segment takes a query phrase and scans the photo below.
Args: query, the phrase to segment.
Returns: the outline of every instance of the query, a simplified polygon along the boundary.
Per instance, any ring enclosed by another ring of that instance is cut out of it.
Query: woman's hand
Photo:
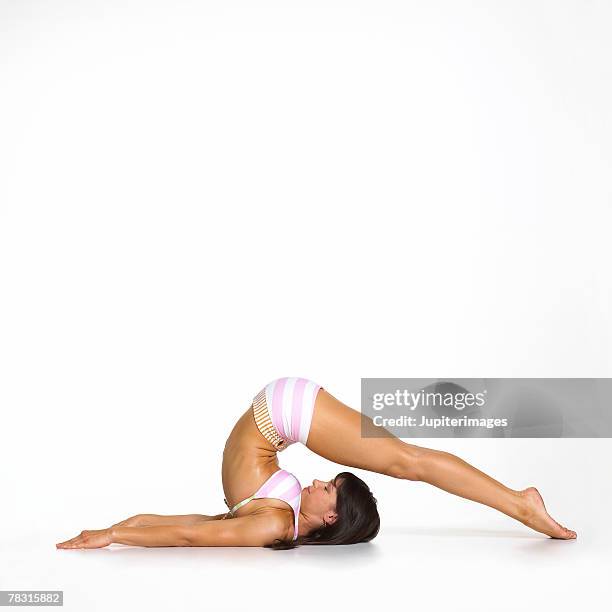
[[[90,549],[97,548],[102,548],[107,546],[112,543],[111,528],[95,530],[84,530],[77,536],[64,542],[56,544],[56,548],[68,549],[77,548],[86,548]]]
[[[113,525],[112,524],[111,530],[113,526],[114,527],[135,527],[146,526],[142,519],[147,516],[139,514],[140,515],[135,515],[128,518]]]

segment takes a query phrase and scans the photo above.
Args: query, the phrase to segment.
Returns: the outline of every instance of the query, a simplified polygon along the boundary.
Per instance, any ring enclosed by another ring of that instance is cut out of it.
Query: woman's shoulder
[[[248,514],[259,522],[272,539],[289,540],[293,540],[294,530],[294,515],[293,510],[280,500],[272,499],[257,499],[251,501],[252,506]]]

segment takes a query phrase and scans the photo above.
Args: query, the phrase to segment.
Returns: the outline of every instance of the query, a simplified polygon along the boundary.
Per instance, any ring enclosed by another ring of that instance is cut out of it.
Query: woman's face
[[[340,482],[335,478],[328,481],[313,480],[312,484],[304,488],[302,492],[301,511],[310,516],[320,519],[321,525],[326,524],[332,524],[337,518],[336,510],[337,492]]]

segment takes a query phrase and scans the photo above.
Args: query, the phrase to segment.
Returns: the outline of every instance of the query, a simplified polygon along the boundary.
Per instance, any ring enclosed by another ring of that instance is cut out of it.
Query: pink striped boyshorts
[[[254,397],[252,406],[255,421],[262,435],[280,452],[295,442],[306,444],[312,420],[315,402],[318,391],[324,387],[315,382],[304,378],[294,377],[278,378],[269,383]]]

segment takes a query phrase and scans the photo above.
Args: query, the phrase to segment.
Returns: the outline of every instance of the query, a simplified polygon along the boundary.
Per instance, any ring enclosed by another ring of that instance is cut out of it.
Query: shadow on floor
[[[252,567],[255,562],[259,568],[285,563],[289,560],[297,560],[301,563],[319,565],[327,563],[350,562],[352,566],[366,566],[375,562],[380,553],[380,549],[374,542],[354,545],[338,546],[302,546],[292,550],[278,551],[257,547],[173,547],[153,548],[125,546],[114,544],[107,548],[87,550],[88,554],[98,555],[129,562],[146,563],[150,560],[172,563],[181,562],[202,561],[208,563],[227,563]]]
[[[528,531],[491,529],[461,528],[433,527],[390,527],[384,529],[384,536],[415,536],[438,537],[495,538],[507,538],[537,540],[548,539],[547,537],[536,532],[529,533]]]

